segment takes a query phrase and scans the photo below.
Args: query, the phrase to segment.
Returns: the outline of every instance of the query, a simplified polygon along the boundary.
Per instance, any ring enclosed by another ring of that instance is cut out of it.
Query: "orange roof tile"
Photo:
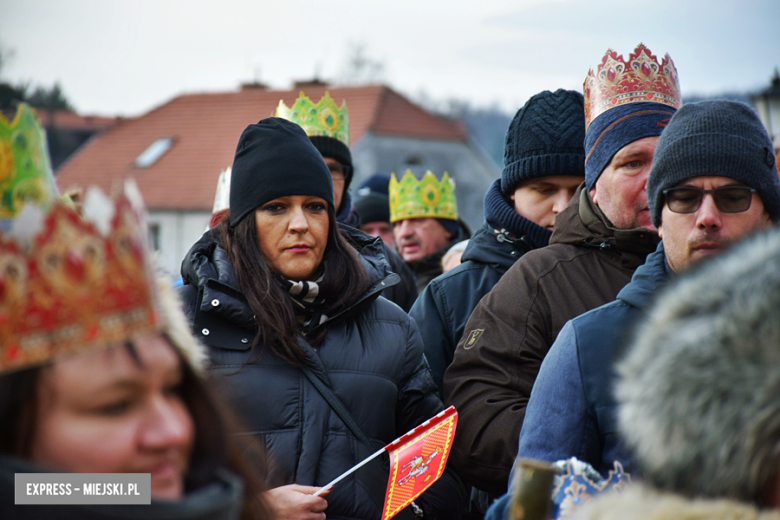
[[[43,108],[34,108],[34,109],[43,127],[48,127],[53,116],[54,125],[59,128],[74,130],[99,130],[110,126],[123,118],[116,117],[107,117],[87,115],[81,115],[77,113],[63,110],[50,111]]]
[[[276,91],[248,87],[238,92],[190,94],[180,96],[135,119],[118,119],[114,125],[87,143],[57,170],[58,185],[63,190],[75,185],[84,186],[95,184],[107,190],[117,181],[127,177],[135,178],[150,209],[211,209],[219,172],[231,164],[239,136],[247,125],[273,115],[280,98],[290,107],[300,93],[296,90]],[[453,141],[466,141],[466,133],[458,122],[430,114],[384,85],[354,87],[307,87],[305,93],[316,102],[327,90],[338,104],[346,99],[350,118],[350,142],[354,144],[369,131],[375,134]],[[135,159],[156,140],[167,137],[174,138],[174,145],[148,168],[134,166]]]

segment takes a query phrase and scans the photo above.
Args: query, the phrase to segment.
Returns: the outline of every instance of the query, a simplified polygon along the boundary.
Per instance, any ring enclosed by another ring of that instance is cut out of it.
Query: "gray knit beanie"
[[[780,181],[776,167],[772,144],[768,135],[754,111],[743,103],[721,100],[715,100],[687,104],[680,108],[668,124],[658,141],[647,185],[648,204],[653,224],[657,227],[661,224],[661,214],[664,202],[662,192],[687,179],[700,176],[719,176],[731,178],[757,190],[766,210],[774,222],[780,221]]]
[[[505,165],[501,178],[501,193],[508,198],[520,183],[529,179],[558,175],[584,176],[584,146],[585,128],[583,102],[583,96],[578,92],[560,89],[555,92],[544,91],[532,97],[517,113],[510,124],[507,132],[504,156]]]

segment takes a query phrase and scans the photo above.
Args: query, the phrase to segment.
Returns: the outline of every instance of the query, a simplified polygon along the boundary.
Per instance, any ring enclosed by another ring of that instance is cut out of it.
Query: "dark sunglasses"
[[[709,190],[693,187],[680,187],[663,190],[669,210],[673,212],[686,214],[695,212],[700,208],[703,198],[707,194],[711,194],[717,208],[724,213],[736,213],[743,212],[749,209],[752,201],[752,195],[757,190],[744,186],[724,186]]]

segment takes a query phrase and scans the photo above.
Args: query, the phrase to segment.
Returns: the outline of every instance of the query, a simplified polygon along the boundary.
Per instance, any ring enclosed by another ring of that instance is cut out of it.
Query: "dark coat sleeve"
[[[446,369],[452,361],[456,344],[452,337],[453,324],[449,323],[452,319],[452,312],[448,312],[446,305],[446,296],[440,289],[435,279],[426,287],[417,299],[409,314],[415,320],[420,331],[424,346],[424,352],[440,396],[443,395],[443,377]]]
[[[550,311],[547,299],[539,288],[539,280],[542,275],[539,262],[525,261],[536,252],[531,252],[512,266],[491,291],[480,301],[468,321],[461,339],[455,351],[454,359],[444,375],[444,400],[446,404],[455,406],[459,413],[459,423],[451,456],[454,467],[467,482],[479,489],[498,494],[505,493],[510,470],[517,452],[517,442],[531,390],[542,361],[551,343]]]
[[[413,320],[409,320],[408,348],[404,365],[404,376],[399,387],[398,402],[396,413],[399,436],[440,412],[443,408],[423,355],[423,349],[421,337]],[[426,519],[455,520],[459,519],[467,501],[467,488],[459,477],[451,468],[449,461],[447,467],[441,477],[424,493],[415,501],[424,511]]]
[[[405,312],[409,312],[418,296],[415,277],[413,272],[402,258],[398,254],[385,244],[383,244],[383,249],[391,269],[394,273],[398,274],[401,279],[399,283],[388,288],[383,291],[383,296],[397,305],[402,308]]]

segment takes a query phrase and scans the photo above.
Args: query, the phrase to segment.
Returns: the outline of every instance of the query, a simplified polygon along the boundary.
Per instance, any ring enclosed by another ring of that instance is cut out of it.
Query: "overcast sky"
[[[590,67],[595,67],[609,46],[627,58],[637,43],[644,42],[659,59],[668,52],[677,66],[684,95],[760,90],[768,86],[775,68],[780,67],[780,0],[403,0],[376,2],[336,0],[321,1],[153,0],[3,0],[0,4],[0,46],[15,53],[0,73],[5,81],[50,85],[57,80],[75,107],[84,114],[139,115],[182,93],[235,90],[241,83],[258,79],[274,88],[289,88],[294,80],[312,78],[316,71],[325,81],[342,77],[350,47],[362,43],[369,57],[384,63],[383,81],[402,92],[415,96],[422,92],[435,99],[461,98],[481,107],[495,103],[511,112],[540,90],[561,88],[580,89]]]

